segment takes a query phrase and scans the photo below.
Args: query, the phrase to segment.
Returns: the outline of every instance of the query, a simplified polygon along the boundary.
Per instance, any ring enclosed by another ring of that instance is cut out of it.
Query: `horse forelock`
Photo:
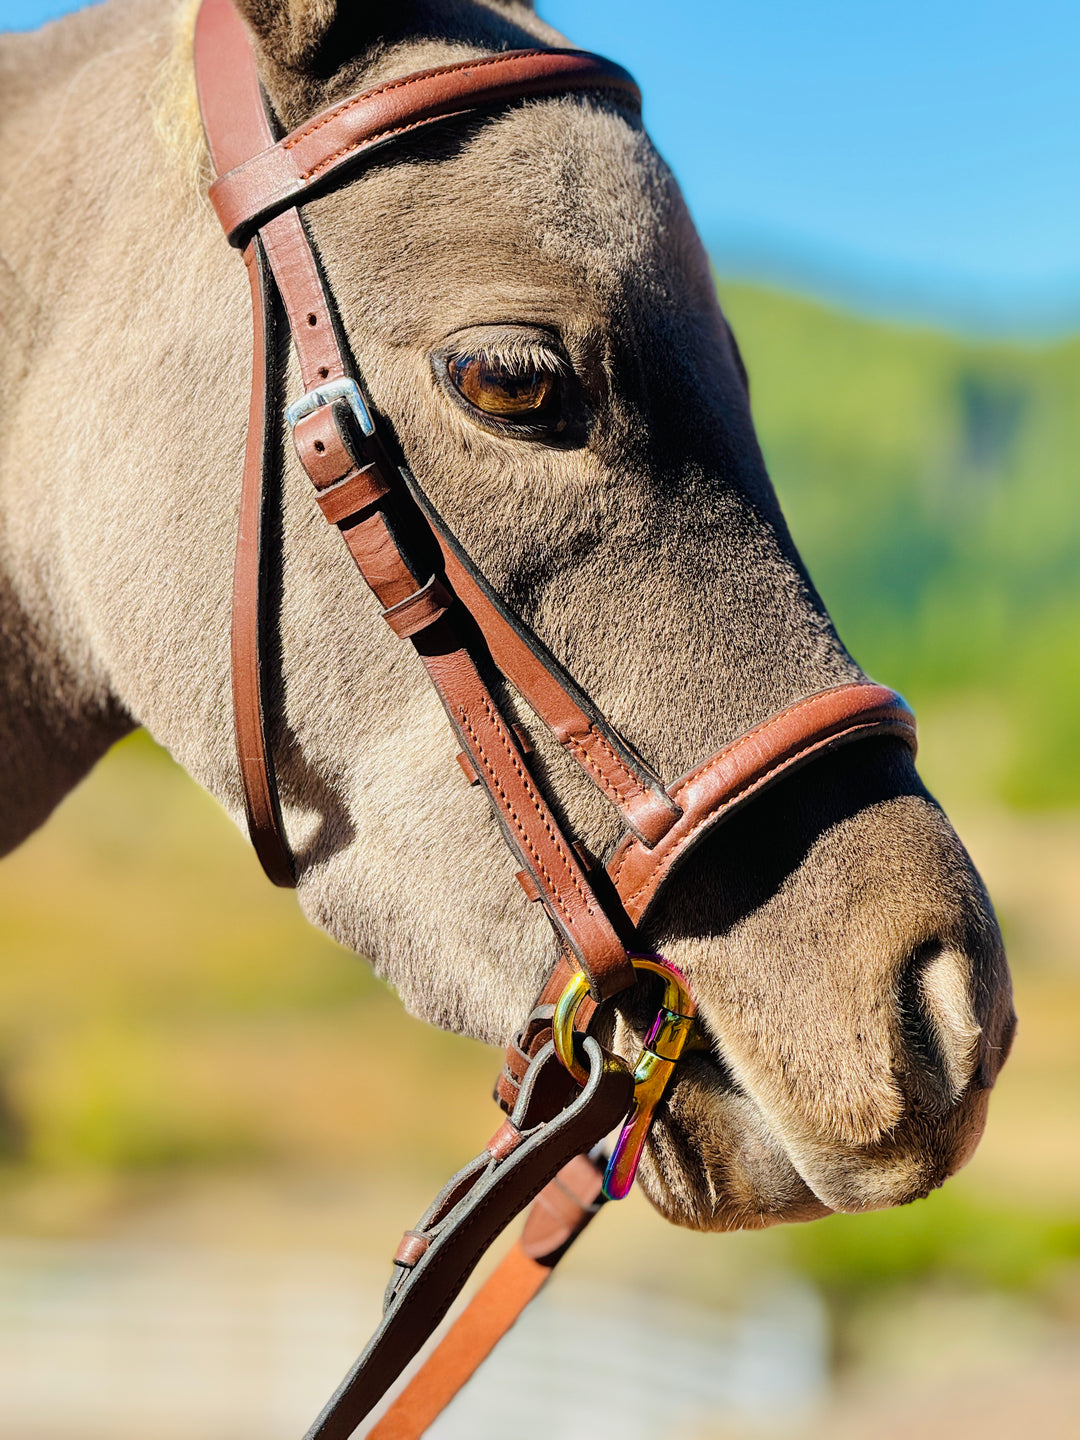
[[[148,97],[151,111],[153,132],[167,158],[169,166],[168,183],[180,183],[192,196],[204,203],[212,172],[200,114],[192,58],[195,27],[201,0],[181,0],[170,17],[169,36],[165,53],[155,70]]]

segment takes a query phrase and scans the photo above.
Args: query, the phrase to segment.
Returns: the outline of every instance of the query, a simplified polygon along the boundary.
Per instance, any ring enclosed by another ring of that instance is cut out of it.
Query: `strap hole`
[[[318,373],[320,379],[326,379],[329,375],[329,368],[324,366],[319,368]]]
[[[325,452],[325,443],[321,440],[316,440],[314,443],[314,449],[320,454]]]
[[[309,313],[307,317],[308,326],[315,327],[318,322],[316,313]]]

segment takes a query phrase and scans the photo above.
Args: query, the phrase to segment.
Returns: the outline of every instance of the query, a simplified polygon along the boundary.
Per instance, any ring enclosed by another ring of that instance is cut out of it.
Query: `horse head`
[[[842,644],[789,536],[754,434],[746,375],[682,195],[634,111],[619,95],[590,90],[522,99],[417,131],[304,203],[304,217],[368,398],[424,497],[508,611],[534,632],[653,772],[674,779],[766,717],[820,691],[866,678]],[[669,1219],[702,1229],[729,1229],[897,1204],[928,1193],[971,1156],[1014,1025],[1008,974],[994,912],[968,856],[898,739],[878,736],[821,756],[713,829],[670,880],[643,924],[642,944],[671,958],[691,982],[709,1047],[686,1058],[655,1124],[641,1173],[649,1197]],[[166,43],[152,33],[112,96],[84,101],[114,111],[127,84],[142,120],[96,142],[106,161],[143,180],[105,213],[92,245],[73,259],[85,289],[112,285],[123,306],[94,302],[95,334],[78,341],[92,358],[100,331],[138,343],[139,366],[97,370],[78,433],[99,451],[69,499],[65,589],[72,643],[113,711],[145,725],[239,819],[243,817],[229,698],[228,604],[250,348],[243,267],[224,245],[214,216],[139,105]],[[334,530],[323,522],[290,444],[280,444],[283,496],[269,587],[275,617],[269,726],[302,909],[313,922],[371,961],[416,1015],[464,1034],[505,1045],[557,955],[549,925],[522,893],[489,806],[454,763],[459,746],[417,657],[388,630]],[[329,0],[239,0],[254,35],[263,87],[284,130],[350,95],[432,66],[563,40],[516,0],[440,0],[348,6]],[[603,796],[520,696],[501,696],[530,739],[533,779],[591,862],[607,862],[622,828]],[[643,1020],[629,1004],[614,1018],[614,1048],[630,1053]],[[163,104],[182,130],[191,76]],[[288,396],[306,388],[290,367]]]

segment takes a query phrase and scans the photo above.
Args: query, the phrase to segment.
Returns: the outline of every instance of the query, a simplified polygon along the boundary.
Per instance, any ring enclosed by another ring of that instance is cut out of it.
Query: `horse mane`
[[[192,57],[195,26],[200,0],[182,0],[173,14],[168,48],[156,71],[148,93],[154,134],[180,174],[185,188],[202,204],[207,204],[206,191],[213,177],[199,110]]]

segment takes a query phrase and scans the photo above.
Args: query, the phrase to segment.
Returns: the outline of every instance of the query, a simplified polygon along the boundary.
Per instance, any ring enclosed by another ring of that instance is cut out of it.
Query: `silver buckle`
[[[291,431],[299,421],[324,406],[337,401],[345,401],[362,433],[370,438],[374,433],[374,423],[362,394],[355,380],[343,377],[325,383],[314,388],[286,408],[285,417]]]

